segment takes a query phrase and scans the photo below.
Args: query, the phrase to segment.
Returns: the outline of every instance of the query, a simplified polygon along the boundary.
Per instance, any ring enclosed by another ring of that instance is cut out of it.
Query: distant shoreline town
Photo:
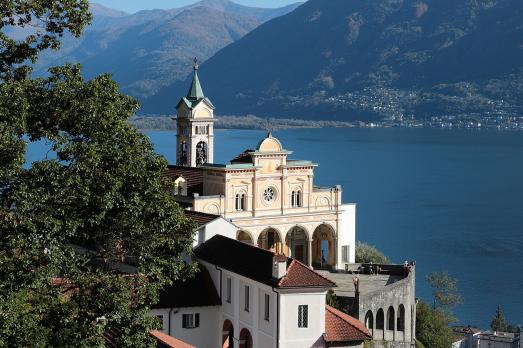
[[[405,119],[389,119],[369,122],[357,121],[301,120],[303,119],[279,118],[265,118],[252,115],[238,116],[219,116],[216,120],[215,127],[221,129],[243,129],[276,130],[298,128],[325,128],[329,127],[350,128],[354,127],[365,128],[390,128],[394,127],[405,128],[428,128],[451,129],[479,129],[508,130],[523,131],[523,116],[508,116],[488,117],[480,115],[468,114],[467,115],[445,116],[436,116],[426,119],[417,119],[413,118]],[[159,130],[172,131],[176,130],[176,123],[172,116],[135,116],[129,121],[140,130]]]

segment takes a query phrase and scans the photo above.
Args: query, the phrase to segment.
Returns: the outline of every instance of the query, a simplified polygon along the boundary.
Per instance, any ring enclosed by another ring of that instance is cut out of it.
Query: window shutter
[[[184,314],[182,317],[182,328],[187,328],[187,315]]]
[[[199,327],[199,320],[200,316],[199,318],[199,313],[196,313],[195,316],[195,320],[194,318],[195,322],[194,327]]]

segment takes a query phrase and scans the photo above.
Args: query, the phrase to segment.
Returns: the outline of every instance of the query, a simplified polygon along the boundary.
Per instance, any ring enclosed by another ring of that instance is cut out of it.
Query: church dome
[[[271,133],[269,133],[266,138],[260,141],[258,145],[256,150],[259,152],[279,152],[283,151],[283,148],[279,140],[273,137]]]

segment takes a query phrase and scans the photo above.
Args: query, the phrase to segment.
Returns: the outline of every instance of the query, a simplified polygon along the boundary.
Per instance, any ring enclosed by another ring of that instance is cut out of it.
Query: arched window
[[[390,306],[387,312],[387,330],[389,330],[393,331],[395,327],[395,311],[393,307],[391,306]]]
[[[385,329],[384,328],[384,313],[383,309],[380,308],[377,312],[376,319],[376,329],[381,330]]]
[[[235,209],[238,211],[246,210],[246,195],[244,194],[236,194],[235,201]]]
[[[182,177],[177,178],[174,183],[175,184],[174,193],[176,195],[181,195],[186,196],[187,194],[187,185],[186,180]]]
[[[291,194],[291,207],[295,208],[297,207],[301,207],[302,205],[302,194],[300,190],[293,190]]]
[[[405,309],[403,305],[401,304],[398,309],[397,326],[397,330],[400,331],[404,331],[405,329]]]
[[[245,328],[241,330],[240,335],[240,348],[252,348],[253,346],[252,337],[250,333],[247,329],[246,330]]]
[[[372,311],[369,310],[366,314],[365,319],[365,325],[367,328],[368,329],[372,331],[374,327],[374,322],[373,315]]]

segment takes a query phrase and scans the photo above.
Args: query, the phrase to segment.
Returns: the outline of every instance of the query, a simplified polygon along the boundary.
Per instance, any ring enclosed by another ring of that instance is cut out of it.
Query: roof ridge
[[[278,288],[280,286],[287,277],[290,271],[293,266],[293,265],[296,260],[291,258],[291,262],[290,264],[287,268],[286,272],[284,276],[280,278],[277,284]]]
[[[217,237],[224,238],[231,241],[235,242],[240,245],[245,245],[249,247],[254,248],[257,250],[260,250],[267,254],[275,255],[276,253],[270,250],[265,249],[260,247],[257,245],[243,242],[236,239],[229,238],[229,237],[218,234],[217,234],[210,239]]]
[[[348,314],[341,311],[327,304],[325,305],[327,310],[334,315],[347,323],[365,334],[371,338],[370,332],[368,330],[359,320],[353,317]]]
[[[290,258],[291,262],[287,268],[287,272],[286,273],[278,282],[277,286],[282,286],[283,283],[287,278],[291,271],[297,266],[294,265],[296,265],[311,273],[328,282],[332,284],[333,288],[337,286],[336,283],[320,274],[301,262],[293,258],[289,257],[287,257],[288,261]]]
[[[332,280],[315,271],[316,270],[312,269],[308,266],[298,260],[294,259],[292,260],[296,261],[299,264],[311,271],[315,274],[319,276],[325,280],[326,280],[332,283],[336,288],[337,286],[337,284]]]
[[[205,215],[209,216],[222,217],[221,215],[208,213],[195,210],[184,209],[185,212],[195,213],[198,214]]]

